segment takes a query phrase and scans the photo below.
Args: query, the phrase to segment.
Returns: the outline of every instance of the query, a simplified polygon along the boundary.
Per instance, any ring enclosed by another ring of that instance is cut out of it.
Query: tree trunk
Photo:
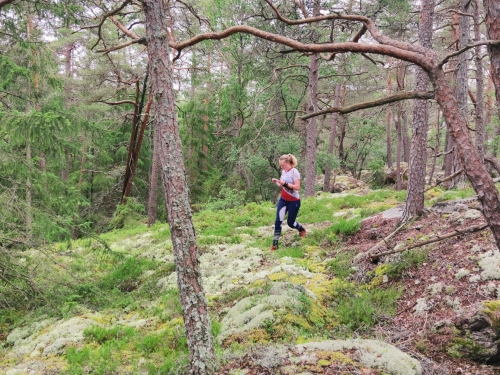
[[[458,63],[456,73],[456,89],[455,93],[460,111],[466,122],[468,122],[468,113],[467,109],[468,99],[468,65],[469,55],[468,51],[458,55]],[[464,15],[460,15],[459,20],[459,28],[458,49],[464,48],[469,43],[470,26],[469,17]],[[466,183],[466,178],[464,174],[461,174],[450,181],[450,188],[456,187],[460,188],[464,188]],[[453,161],[452,174],[463,168],[460,158],[457,153],[455,148],[453,155]],[[460,4],[460,8],[463,13],[468,13],[469,9],[469,0],[461,0]]]
[[[393,156],[392,155],[392,146],[391,123],[391,117],[392,111],[391,106],[387,106],[386,113],[386,138],[387,160],[388,169],[392,169],[393,166],[392,161]],[[392,73],[390,68],[388,72],[387,83],[387,89],[388,91],[387,95],[390,96],[392,95]]]
[[[436,111],[436,142],[435,144],[433,160],[428,182],[429,185],[432,185],[432,182],[435,169],[437,162],[438,155],[440,151],[440,121],[439,117],[440,113],[439,107]]]
[[[149,196],[148,203],[148,227],[149,227],[156,222],[157,197],[158,187],[158,178],[160,165],[159,156],[160,147],[159,142],[159,132],[156,128],[153,131],[153,156],[151,173],[150,184]]]
[[[154,125],[159,132],[160,144],[160,159],[163,189],[166,201],[178,281],[188,347],[190,352],[191,374],[213,374],[215,363],[215,353],[207,302],[204,294],[198,258],[198,251],[189,198],[182,151],[182,147],[176,115],[175,99],[172,83],[172,68],[169,54],[168,33],[164,2],[152,0],[143,0],[152,86],[152,94],[155,100],[155,110]]]
[[[475,48],[476,81],[476,103],[475,110],[476,140],[476,146],[478,150],[479,157],[483,159],[485,155],[485,141],[484,112],[484,76],[482,62],[481,51],[482,49],[480,45]],[[479,42],[481,39],[480,31],[479,0],[476,0],[474,4],[474,38],[475,42]]]
[[[336,131],[337,127],[338,113],[336,112],[332,114],[332,120],[331,124],[329,144],[328,151],[328,156],[332,158],[335,145]],[[332,169],[328,162],[325,168],[324,182],[323,191],[327,192],[331,191],[330,187],[331,171]],[[337,108],[339,104],[341,85],[340,83],[337,83],[335,90],[334,107]]]
[[[305,197],[314,196],[315,192],[315,176],[316,154],[316,146],[317,130],[316,117],[313,117],[307,120],[306,131],[306,166]],[[319,66],[319,55],[315,54],[310,56],[309,72],[308,81],[309,96],[307,108],[307,113],[312,113],[317,111],[317,95]]]
[[[402,102],[401,104],[402,108],[401,113],[402,138],[403,144],[403,156],[404,154],[403,160],[405,163],[409,163],[410,157],[410,141],[408,127],[408,122],[406,105]]]
[[[489,41],[490,40],[500,40],[500,2],[497,0],[483,0],[486,28]],[[490,57],[491,69],[491,75],[495,89],[497,108],[498,113],[500,118],[500,44],[488,45],[488,52]]]
[[[403,223],[414,217],[422,215],[424,208],[424,194],[427,153],[426,149],[427,143],[428,119],[428,105],[426,100],[414,100],[412,123],[412,136],[409,167],[409,172],[408,191],[404,210],[400,222]],[[433,30],[433,20],[435,4],[435,0],[424,0],[421,7],[419,29],[419,42],[423,47],[432,48],[431,42]],[[420,67],[416,67],[415,91],[426,91],[429,84],[429,78],[426,72]]]
[[[442,69],[435,69],[429,72],[436,94],[437,101],[441,107],[451,134],[454,138],[458,154],[461,160],[465,172],[478,196],[483,208],[483,213],[494,236],[498,248],[500,248],[500,197],[497,189],[484,164],[477,154],[477,150],[473,144],[467,127],[465,118],[460,114],[458,103],[448,84],[444,73]]]
[[[397,112],[396,117],[395,124],[397,140],[396,159],[396,190],[402,190],[401,178],[402,144],[401,117],[401,106],[398,102],[397,107]]]

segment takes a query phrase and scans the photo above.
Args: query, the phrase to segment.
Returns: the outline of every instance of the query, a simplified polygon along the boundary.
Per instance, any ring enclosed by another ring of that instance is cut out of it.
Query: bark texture
[[[480,45],[475,48],[476,81],[476,93],[475,114],[476,136],[475,141],[478,152],[480,158],[483,159],[485,155],[485,137],[484,114],[484,76],[482,62],[482,49]],[[481,38],[480,31],[480,24],[479,5],[478,0],[476,0],[474,4],[474,38],[475,42],[479,42]]]
[[[158,188],[158,181],[160,164],[159,155],[160,146],[159,143],[159,132],[154,128],[153,141],[153,156],[151,173],[150,182],[149,192],[148,207],[148,227],[155,223],[157,214],[156,213],[157,206]]]
[[[486,28],[489,41],[490,40],[500,40],[500,2],[497,0],[483,0]],[[488,45],[488,52],[490,57],[491,69],[491,75],[495,89],[497,109],[500,116],[500,44]]]
[[[172,82],[172,68],[169,53],[165,8],[163,2],[152,0],[144,0],[143,2],[153,96],[155,100],[155,128],[159,131],[160,143],[160,159],[163,188],[167,202],[167,210],[170,227],[179,288],[188,346],[190,352],[191,374],[213,374],[215,354],[207,303],[202,286],[195,232],[193,224],[182,152],[182,148],[176,114],[175,100]]]
[[[332,116],[331,126],[330,131],[330,135],[328,151],[328,156],[333,156],[333,153],[335,145],[335,140],[337,131],[338,113],[334,112]],[[323,191],[326,192],[330,191],[330,186],[331,172],[332,168],[328,164],[325,168],[325,172],[324,181]],[[334,101],[334,107],[338,107],[340,99],[341,84],[337,83],[336,85]]]
[[[306,170],[305,177],[306,175],[305,188],[305,197],[314,196],[315,192],[315,176],[316,154],[317,122],[315,116],[307,120],[306,131]],[[309,97],[307,107],[307,112],[312,113],[317,111],[317,96],[319,67],[319,55],[315,54],[310,56],[308,83]]]
[[[422,215],[424,208],[424,195],[427,154],[426,149],[427,143],[428,121],[428,104],[427,100],[415,100],[414,104],[412,122],[412,135],[409,168],[409,172],[408,191],[403,214],[400,221],[405,222],[414,217]],[[423,46],[429,48],[433,47],[431,43],[433,30],[433,21],[435,4],[435,0],[424,0],[421,7],[419,29],[419,43]],[[420,91],[426,91],[429,84],[429,78],[426,72],[420,67],[416,67],[415,90]]]

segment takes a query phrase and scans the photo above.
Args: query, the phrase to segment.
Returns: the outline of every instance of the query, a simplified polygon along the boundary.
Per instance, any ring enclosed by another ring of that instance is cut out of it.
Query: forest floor
[[[417,265],[403,270],[395,277],[382,278],[387,287],[394,286],[403,287],[403,295],[399,298],[396,315],[382,318],[371,333],[378,339],[391,344],[421,361],[424,374],[436,374],[489,375],[500,374],[500,366],[488,365],[468,360],[449,351],[457,332],[453,325],[461,318],[473,314],[483,301],[496,300],[500,290],[500,280],[483,280],[479,275],[478,259],[497,248],[489,228],[481,231],[459,235],[421,247],[425,253],[425,260]],[[424,216],[404,227],[377,249],[374,254],[425,241],[439,234],[443,235],[457,230],[463,230],[486,223],[482,215],[469,214],[475,210],[479,212],[478,202],[473,199],[452,212],[429,209]],[[357,271],[349,278],[358,283],[365,282],[377,274],[383,276],[384,264],[397,263],[402,253],[372,259],[365,255],[377,244],[396,230],[402,206],[394,208],[363,220],[360,230],[355,235],[346,238],[346,249],[358,255],[359,260],[355,261]],[[237,369],[246,368],[246,375],[269,374],[274,373],[259,365],[252,365],[252,355],[247,355],[226,365],[218,374],[230,374]],[[377,375],[385,373],[379,370],[335,363],[318,371],[324,374],[360,374]],[[338,252],[332,252],[324,258],[337,256]],[[423,303],[422,309],[417,307]]]
[[[485,301],[500,301],[500,256],[489,229],[462,234],[399,253],[373,258],[367,255],[423,243],[435,237],[485,224],[477,200],[469,198],[473,191],[430,191],[426,197],[428,208],[424,216],[399,229],[390,239],[382,240],[396,230],[405,193],[387,189],[374,191],[362,187],[342,194],[319,194],[304,201],[298,218],[308,230],[307,238],[300,238],[295,230],[284,227],[278,250],[270,252],[275,208],[271,203],[249,204],[243,208],[200,212],[195,215],[200,260],[220,362],[219,375],[271,375],[358,374],[487,375],[500,374],[500,367],[467,360],[460,339],[465,335],[457,327],[457,321],[475,314]],[[141,216],[125,228],[103,234],[100,242],[84,238],[69,244],[56,244],[49,249],[22,251],[20,255],[37,264],[37,280],[45,289],[59,291],[50,297],[58,310],[43,307],[30,313],[0,311],[0,372],[9,375],[37,375],[102,373],[111,374],[188,374],[188,357],[178,293],[171,287],[176,285],[169,226],[161,223],[147,229]],[[261,311],[275,317],[271,324],[264,321],[235,333],[226,333],[236,326],[224,323],[229,315],[248,316],[257,305],[264,309],[284,296],[271,293],[285,285],[286,305]],[[417,360],[422,371],[399,366],[397,359],[404,357],[407,364]],[[246,311],[237,309],[246,301],[252,302]],[[111,250],[101,247],[105,240]],[[72,282],[67,272],[77,276]],[[371,354],[372,363],[363,362]],[[392,370],[379,364],[392,364]]]

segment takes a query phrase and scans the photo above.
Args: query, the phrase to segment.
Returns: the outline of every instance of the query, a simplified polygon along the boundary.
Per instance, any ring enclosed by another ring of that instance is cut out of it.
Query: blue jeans
[[[281,196],[277,204],[277,209],[275,225],[274,236],[274,240],[277,241],[281,235],[282,227],[282,223],[284,220],[286,214],[288,213],[287,221],[288,227],[296,229],[299,231],[303,231],[304,229],[300,224],[295,221],[301,204],[301,200],[293,201],[286,201]]]

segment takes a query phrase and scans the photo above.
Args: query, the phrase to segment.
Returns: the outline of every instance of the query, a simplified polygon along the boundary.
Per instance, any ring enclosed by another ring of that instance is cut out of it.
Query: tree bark
[[[469,51],[461,53],[458,57],[458,62],[456,72],[456,86],[455,93],[460,111],[467,124],[468,122],[468,69]],[[460,15],[459,20],[459,25],[458,29],[459,33],[458,40],[458,51],[469,43],[470,25],[469,16]],[[450,188],[457,187],[464,188],[466,183],[466,177],[462,174],[451,180]],[[461,161],[455,149],[453,153],[452,173],[454,173],[462,168]],[[469,9],[469,0],[460,0],[460,9],[463,14],[468,13]]]
[[[476,96],[475,115],[476,135],[475,139],[478,152],[480,158],[483,159],[485,154],[485,138],[484,115],[484,76],[482,62],[482,49],[480,45],[475,48],[476,81]],[[474,38],[475,42],[479,42],[481,38],[480,29],[479,0],[475,0],[474,5]]]
[[[496,0],[483,0],[486,27],[488,38],[491,40],[500,40],[500,2]],[[500,118],[500,44],[488,45],[488,52],[490,57],[491,71],[491,75],[495,89],[497,108],[498,113]]]
[[[149,227],[156,222],[156,218],[158,183],[159,170],[160,166],[159,155],[160,150],[159,139],[159,132],[156,128],[153,131],[153,156],[151,173],[150,184],[149,196],[148,203],[148,227]]]
[[[314,196],[315,192],[315,178],[316,154],[317,126],[316,117],[313,117],[307,120],[306,129],[306,166],[305,197]],[[315,54],[310,56],[309,73],[308,82],[309,96],[307,108],[307,113],[312,113],[317,111],[317,96],[319,67],[319,55]]]
[[[402,190],[401,176],[402,146],[403,142],[402,141],[401,118],[401,107],[399,102],[396,109],[397,111],[396,118],[394,123],[395,125],[397,141],[396,156],[396,190]]]
[[[332,118],[330,131],[330,135],[328,151],[328,156],[332,157],[335,146],[335,142],[337,127],[338,113],[333,113]],[[330,184],[331,174],[331,170],[332,170],[331,166],[327,163],[325,170],[323,191],[327,192],[331,191]],[[337,83],[335,88],[334,107],[338,107],[340,99],[341,84]]]
[[[422,215],[424,208],[424,196],[425,178],[427,158],[427,152],[426,148],[427,144],[428,118],[428,102],[425,100],[414,100],[412,123],[412,136],[409,167],[409,172],[408,191],[403,214],[400,220],[401,223],[407,222],[412,218]],[[424,0],[421,7],[419,29],[419,43],[426,48],[432,48],[433,20],[434,16],[435,0]],[[415,90],[422,91],[427,90],[429,83],[429,78],[426,72],[421,68],[416,66]]]
[[[483,213],[494,236],[498,248],[500,248],[500,197],[497,189],[484,164],[477,154],[477,150],[473,144],[467,127],[465,118],[460,114],[458,103],[451,90],[448,84],[444,73],[442,69],[435,69],[430,72],[432,82],[436,91],[436,97],[438,102],[441,107],[451,134],[455,140],[456,148],[466,174],[478,196],[483,208]]]
[[[175,98],[172,83],[172,68],[169,54],[168,33],[164,2],[152,0],[143,0],[150,67],[152,86],[152,94],[155,100],[155,112],[154,123],[160,138],[160,162],[162,170],[162,183],[167,206],[167,211],[171,232],[174,256],[188,346],[190,352],[191,374],[213,374],[215,363],[215,353],[207,302],[203,290],[198,257],[198,251],[190,204],[178,124],[176,115]]]
[[[389,105],[386,110],[386,139],[387,161],[388,169],[392,169],[393,164],[392,163],[392,144],[391,125],[392,109]],[[388,96],[392,96],[392,70],[389,68],[387,80],[387,84]]]

